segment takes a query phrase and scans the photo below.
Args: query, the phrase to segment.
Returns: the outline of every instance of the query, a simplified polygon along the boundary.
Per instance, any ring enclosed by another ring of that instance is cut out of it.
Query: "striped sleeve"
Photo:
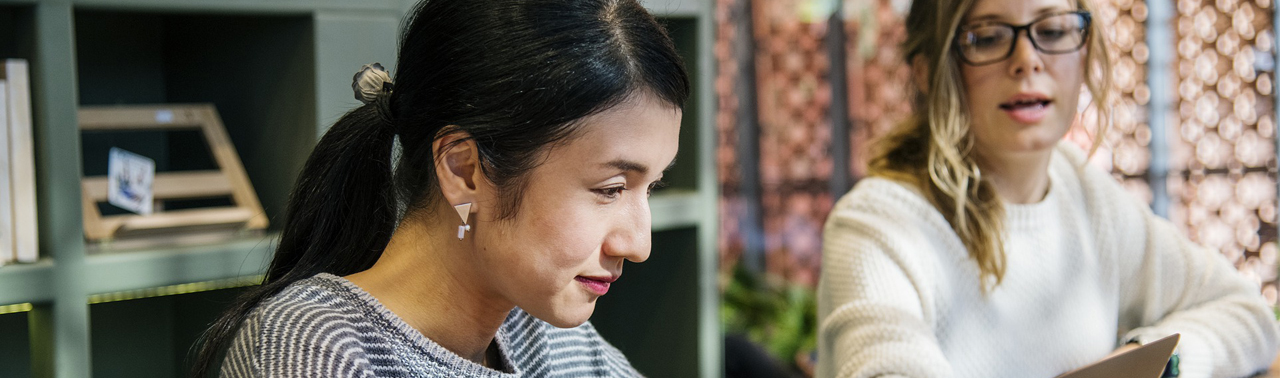
[[[225,360],[221,375],[226,378],[257,377],[287,378],[292,377],[365,377],[394,376],[398,373],[408,373],[393,361],[378,361],[380,353],[369,353],[368,348],[380,344],[370,342],[369,337],[362,337],[361,324],[360,314],[350,311],[349,307],[324,305],[326,293],[310,293],[316,295],[312,301],[292,302],[276,302],[255,310],[246,321],[234,340]],[[388,369],[397,371],[379,371]]]
[[[250,320],[245,322],[237,332],[220,368],[220,377],[227,378],[249,378],[262,376],[253,357],[256,353],[255,336],[260,332],[259,322]]]
[[[577,327],[560,329],[536,318],[516,308],[506,322],[504,328],[512,346],[511,359],[517,366],[521,366],[526,376],[535,377],[570,377],[577,378],[600,377],[641,377],[618,349],[606,342],[589,322]]]

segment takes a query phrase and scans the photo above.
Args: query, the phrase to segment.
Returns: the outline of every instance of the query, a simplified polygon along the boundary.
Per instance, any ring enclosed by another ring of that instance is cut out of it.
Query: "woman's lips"
[[[608,292],[611,282],[616,278],[592,277],[576,276],[575,279],[578,282],[589,291],[597,295],[604,295]]]
[[[1034,124],[1038,123],[1047,117],[1049,110],[1053,103],[1052,99],[1046,95],[1038,92],[1027,91],[1019,93],[1010,98],[1003,103],[999,104],[999,108],[1007,114],[1010,118],[1016,122],[1024,124]]]
[[[1027,104],[1019,104],[1011,106],[1001,106],[1001,109],[1013,120],[1019,123],[1026,124],[1034,124],[1038,123],[1046,118],[1048,114],[1051,102],[1046,101]]]

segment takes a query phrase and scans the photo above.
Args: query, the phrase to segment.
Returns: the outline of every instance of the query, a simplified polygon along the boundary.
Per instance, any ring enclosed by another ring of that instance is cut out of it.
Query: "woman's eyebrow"
[[[619,169],[617,170],[636,172],[643,175],[648,173],[649,169],[647,165],[634,161],[623,159],[615,159],[602,164],[604,166]]]
[[[962,25],[984,22],[996,21],[999,22],[1006,22],[999,13],[982,13],[975,16],[968,17],[961,22]],[[1071,9],[1058,5],[1048,5],[1040,8],[1034,12],[1036,18],[1049,14],[1059,12],[1070,11]]]
[[[983,22],[994,21],[1001,21],[1002,17],[1000,15],[993,13],[989,13],[970,17],[961,22],[962,25],[966,24],[970,24]]]
[[[649,171],[649,167],[645,164],[625,159],[616,159],[600,164],[603,166],[625,171],[635,172],[645,176]],[[676,159],[673,159],[663,170],[663,173],[671,169],[676,164]]]
[[[1058,5],[1049,5],[1051,6],[1046,6],[1039,9],[1035,12],[1036,16],[1038,17],[1053,13],[1064,12],[1069,12],[1075,10],[1071,8]]]

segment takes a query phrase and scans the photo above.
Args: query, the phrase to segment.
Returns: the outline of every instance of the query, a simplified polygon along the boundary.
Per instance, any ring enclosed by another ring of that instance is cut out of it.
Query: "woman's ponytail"
[[[203,377],[217,371],[214,365],[240,325],[255,306],[293,283],[322,272],[345,275],[365,270],[374,264],[387,244],[396,222],[397,213],[392,187],[391,156],[395,131],[386,114],[385,95],[377,100],[352,110],[336,122],[321,139],[306,162],[290,196],[280,241],[262,284],[251,288],[206,331],[197,344],[199,352],[193,367],[193,377]]]

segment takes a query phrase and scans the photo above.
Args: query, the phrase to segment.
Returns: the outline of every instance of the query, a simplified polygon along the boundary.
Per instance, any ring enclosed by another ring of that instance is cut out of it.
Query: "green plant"
[[[794,363],[797,353],[811,351],[816,348],[816,294],[814,289],[752,272],[739,265],[734,270],[722,297],[721,312],[722,322],[726,333],[744,334],[751,341],[761,345],[778,360],[787,363]]]

